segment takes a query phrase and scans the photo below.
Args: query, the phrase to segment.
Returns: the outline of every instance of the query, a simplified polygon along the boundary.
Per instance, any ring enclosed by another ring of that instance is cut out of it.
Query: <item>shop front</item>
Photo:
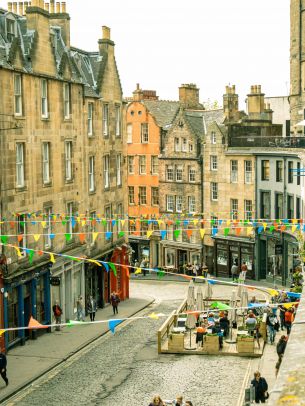
[[[181,243],[174,241],[162,240],[160,244],[162,252],[161,259],[161,266],[166,269],[173,272],[184,273],[185,265],[190,264],[194,265],[197,264],[201,264],[201,258],[202,246],[199,244],[185,243]]]
[[[249,239],[237,238],[229,237],[231,238],[222,238],[214,237],[214,274],[218,277],[231,277],[231,269],[233,264],[237,264],[240,271],[242,263],[246,264],[248,269],[247,274],[247,278],[251,279],[255,279],[254,260],[254,248],[255,244],[254,241],[249,241]]]
[[[132,234],[129,238],[129,243],[132,250],[132,254],[131,259],[132,263],[138,262],[140,263],[144,260],[148,260],[150,263],[150,257],[151,253],[150,246],[150,239],[148,239],[144,237],[140,237],[133,235]]]
[[[110,285],[108,289],[110,295],[112,291],[117,291],[122,301],[129,298],[129,270],[130,272],[129,263],[129,259],[130,247],[126,244],[122,244],[122,245],[114,249],[111,258],[111,262],[115,264],[117,274],[115,276],[114,272],[110,272]],[[109,296],[108,303],[110,300]]]
[[[4,304],[4,328],[15,328],[28,326],[31,316],[42,324],[46,325],[51,323],[50,283],[50,269],[48,263],[47,265],[39,267],[23,273],[19,276],[14,278],[7,278],[3,281],[5,282],[3,298]],[[24,344],[26,339],[31,338],[37,338],[37,331],[25,330],[20,330],[16,331],[9,331],[4,334],[6,350],[19,343]],[[45,330],[40,330],[39,333],[45,332]]]

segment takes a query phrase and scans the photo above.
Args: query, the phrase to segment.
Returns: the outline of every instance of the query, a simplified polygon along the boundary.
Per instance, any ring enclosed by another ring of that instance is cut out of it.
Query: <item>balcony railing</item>
[[[247,135],[240,135],[238,136],[233,136],[229,137],[229,147],[256,147],[291,148],[305,148],[305,136],[299,137],[280,137],[282,136],[277,137],[273,136],[267,137]]]

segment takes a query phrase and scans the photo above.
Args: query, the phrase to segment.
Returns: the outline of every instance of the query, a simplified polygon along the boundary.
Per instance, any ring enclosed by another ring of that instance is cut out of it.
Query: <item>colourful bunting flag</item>
[[[112,239],[111,238],[112,236],[112,232],[106,232],[105,234],[106,240]]]
[[[188,229],[190,230],[186,230],[187,237],[190,239],[192,235],[193,231],[194,230]]]
[[[159,270],[157,273],[157,275],[158,279],[162,279],[165,275],[165,271]]]
[[[265,232],[268,224],[265,222],[263,222],[263,227]]]
[[[115,331],[116,326],[120,324],[120,322],[121,324],[123,320],[118,319],[116,320],[109,320],[108,325],[110,330],[114,335]]]
[[[247,227],[247,236],[250,236],[253,232],[253,227]]]
[[[228,236],[230,229],[231,228],[228,227],[224,228],[224,236]]]
[[[86,235],[84,233],[80,233],[79,235],[79,239],[81,243],[84,243],[85,241]]]
[[[5,330],[0,330],[0,338],[5,332]]]
[[[117,276],[117,271],[115,265],[111,262],[108,263],[113,272],[115,277]]]
[[[109,267],[108,263],[104,262],[102,262],[102,263],[106,270],[106,272],[109,272]]]
[[[6,244],[8,240],[8,236],[4,235],[2,235],[1,238],[1,242],[4,244]]]
[[[97,238],[99,233],[97,232],[92,232],[92,238],[93,244],[95,242]]]
[[[122,227],[124,227],[125,223],[126,220],[120,220]]]
[[[19,247],[15,246],[14,247],[15,249],[18,257],[22,257],[21,251],[20,251]]]
[[[153,233],[153,230],[148,230],[147,233],[147,238],[150,238]]]
[[[177,230],[179,229],[175,230],[174,231],[174,235],[175,239],[178,239],[181,232],[181,230]]]
[[[125,236],[125,232],[124,231],[120,231],[118,235],[119,238],[121,238]]]
[[[34,234],[34,238],[35,242],[38,242],[40,238],[41,235],[39,234]]]
[[[68,242],[72,239],[72,235],[69,233],[65,233],[66,242]]]
[[[54,254],[52,253],[50,253],[50,262],[55,263],[56,262],[54,256]]]
[[[137,268],[135,271],[135,275],[139,274],[143,273],[142,272],[141,268]]]
[[[67,324],[68,327],[71,327],[77,325],[83,324],[83,323],[82,321],[70,320],[69,321]]]
[[[30,317],[30,320],[28,326],[31,329],[44,329],[48,328],[48,327],[41,324],[36,320],[32,317]]]
[[[164,239],[165,239],[167,232],[166,230],[161,230],[160,233],[162,241]]]
[[[204,229],[200,229],[200,235],[203,240],[206,230]]]

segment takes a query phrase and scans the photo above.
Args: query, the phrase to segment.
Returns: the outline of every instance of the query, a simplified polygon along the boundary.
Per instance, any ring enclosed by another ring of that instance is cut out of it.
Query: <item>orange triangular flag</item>
[[[82,233],[80,234],[79,235],[79,239],[81,243],[82,241],[82,244],[85,240],[85,235],[86,234]]]
[[[21,242],[23,238],[23,235],[18,235],[17,240],[18,238],[18,242]]]
[[[190,238],[192,236],[193,230],[186,230],[187,237]]]
[[[28,326],[30,329],[34,329],[35,327],[35,329],[48,328],[47,326],[44,326],[41,324],[31,316]]]

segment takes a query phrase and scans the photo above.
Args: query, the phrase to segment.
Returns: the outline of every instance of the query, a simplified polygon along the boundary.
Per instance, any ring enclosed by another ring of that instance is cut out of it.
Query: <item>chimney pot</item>
[[[261,93],[261,85],[259,85],[257,86],[258,90],[258,93]]]
[[[136,90],[140,90],[140,86],[138,82],[136,85]]]
[[[19,15],[22,15],[20,16],[24,15],[24,6],[23,2],[19,2],[18,5]]]
[[[32,0],[31,2],[31,6],[34,7],[39,7],[39,0]]]
[[[235,94],[235,85],[232,85],[232,93]]]
[[[251,88],[251,94],[254,94],[254,85],[252,85]]]
[[[50,10],[49,5],[50,7],[49,3],[45,3],[44,8],[45,10],[49,12]]]
[[[56,2],[56,13],[60,13],[60,2]]]
[[[12,12],[12,2],[8,2],[8,11],[11,12]]]
[[[106,26],[102,26],[102,39],[110,40],[110,28]]]
[[[66,2],[62,2],[61,5],[62,9],[62,13],[66,13]]]
[[[50,0],[50,13],[54,13],[55,11],[55,0]]]
[[[17,13],[17,2],[13,2],[13,11],[16,15]]]

